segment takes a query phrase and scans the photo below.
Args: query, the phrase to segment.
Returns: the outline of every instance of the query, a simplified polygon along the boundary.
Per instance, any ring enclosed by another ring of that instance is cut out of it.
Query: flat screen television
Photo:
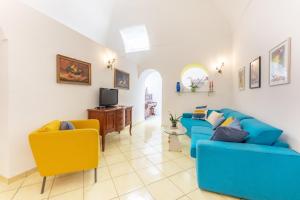
[[[99,102],[99,106],[103,106],[108,107],[113,106],[118,104],[118,91],[117,89],[101,88],[100,87]]]

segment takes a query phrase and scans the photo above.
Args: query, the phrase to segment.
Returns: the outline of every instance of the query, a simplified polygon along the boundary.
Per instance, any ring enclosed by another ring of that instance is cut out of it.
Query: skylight
[[[139,26],[136,26],[130,27],[123,29],[120,31],[123,41],[125,48],[125,52],[128,53],[151,50],[150,49],[149,40],[147,30],[144,24]]]

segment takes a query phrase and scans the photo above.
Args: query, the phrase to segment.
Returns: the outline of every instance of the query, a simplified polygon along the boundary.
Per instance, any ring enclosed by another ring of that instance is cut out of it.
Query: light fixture
[[[115,61],[116,63],[116,59],[114,57],[113,59],[109,59],[107,62],[107,69],[111,69],[112,71]]]
[[[223,71],[222,71],[225,64],[224,63],[223,61],[221,64],[221,65],[216,67],[217,72],[220,74],[222,74]]]

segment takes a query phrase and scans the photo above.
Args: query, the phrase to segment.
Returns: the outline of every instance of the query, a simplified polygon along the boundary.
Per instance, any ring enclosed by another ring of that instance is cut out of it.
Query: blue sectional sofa
[[[225,118],[232,117],[240,120],[241,128],[249,133],[245,143],[234,143],[215,141],[210,140],[213,133],[212,127],[208,122],[199,120],[192,120],[192,113],[184,113],[181,121],[182,125],[186,127],[188,136],[191,137],[191,156],[196,158],[196,167],[199,187],[206,190],[214,192],[251,200],[300,200],[300,154],[290,149],[288,144],[279,140],[282,130],[275,128],[252,117],[231,109],[222,109],[216,111],[224,113]]]

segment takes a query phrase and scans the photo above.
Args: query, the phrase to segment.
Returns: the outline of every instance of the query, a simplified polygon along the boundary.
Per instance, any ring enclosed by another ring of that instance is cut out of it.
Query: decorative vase
[[[177,128],[177,122],[172,122],[172,128]]]
[[[191,92],[194,92],[192,93],[196,92],[196,88],[192,87],[191,90]]]
[[[176,85],[176,92],[180,92],[181,89],[180,82],[177,82]]]

